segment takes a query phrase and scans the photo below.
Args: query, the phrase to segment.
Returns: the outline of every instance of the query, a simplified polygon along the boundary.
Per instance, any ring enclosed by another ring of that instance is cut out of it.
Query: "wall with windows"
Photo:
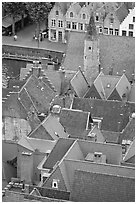
[[[109,12],[104,21],[104,34],[107,35],[119,35],[119,29],[120,23],[116,15],[115,16],[115,12]]]
[[[120,26],[120,30],[119,34],[120,36],[124,36],[135,37],[135,7],[132,11],[131,9],[130,12],[123,22],[122,22]]]

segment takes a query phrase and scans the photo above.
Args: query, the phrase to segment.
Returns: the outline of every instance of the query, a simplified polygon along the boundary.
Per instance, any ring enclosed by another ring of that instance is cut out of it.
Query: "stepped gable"
[[[135,112],[135,104],[133,103],[125,102],[127,103],[116,101],[109,101],[96,99],[82,98],[74,98],[73,101],[72,105],[72,109],[82,110],[83,111],[90,112],[92,118],[97,117],[102,118],[101,126],[101,130],[103,130],[115,132],[121,132],[126,126],[129,121],[129,116],[131,116],[131,114]],[[109,124],[108,122],[109,120]]]
[[[8,93],[2,104],[2,116],[5,117],[13,117],[25,119],[27,118],[27,113],[23,106],[21,104],[19,100],[18,99],[18,92],[8,92]],[[3,95],[4,97],[4,94]]]

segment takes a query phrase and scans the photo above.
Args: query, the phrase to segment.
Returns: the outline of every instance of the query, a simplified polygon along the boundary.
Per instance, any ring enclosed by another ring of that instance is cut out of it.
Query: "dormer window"
[[[58,189],[58,180],[57,179],[53,179],[52,186],[52,188]]]
[[[70,12],[70,17],[73,17],[73,12]]]
[[[83,19],[86,19],[86,15],[84,13],[83,15]]]
[[[56,14],[57,17],[59,15],[59,11],[57,9]]]

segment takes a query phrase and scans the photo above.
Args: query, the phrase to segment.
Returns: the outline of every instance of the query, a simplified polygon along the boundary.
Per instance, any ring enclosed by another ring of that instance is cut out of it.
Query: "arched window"
[[[73,17],[73,12],[70,12],[70,17]]]
[[[83,19],[86,19],[86,15],[84,13],[83,15]]]

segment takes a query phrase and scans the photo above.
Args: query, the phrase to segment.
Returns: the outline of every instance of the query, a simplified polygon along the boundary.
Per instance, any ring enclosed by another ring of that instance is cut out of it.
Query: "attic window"
[[[73,17],[73,12],[70,12],[70,17]]]
[[[57,17],[59,15],[59,11],[57,9],[56,14]]]
[[[98,23],[99,19],[98,14],[96,17],[96,20]]]
[[[86,15],[84,13],[83,15],[83,19],[86,19]]]
[[[111,84],[109,82],[106,87],[109,88],[111,87]]]
[[[58,180],[54,179],[53,178],[52,187],[53,188],[59,189],[58,188]]]

